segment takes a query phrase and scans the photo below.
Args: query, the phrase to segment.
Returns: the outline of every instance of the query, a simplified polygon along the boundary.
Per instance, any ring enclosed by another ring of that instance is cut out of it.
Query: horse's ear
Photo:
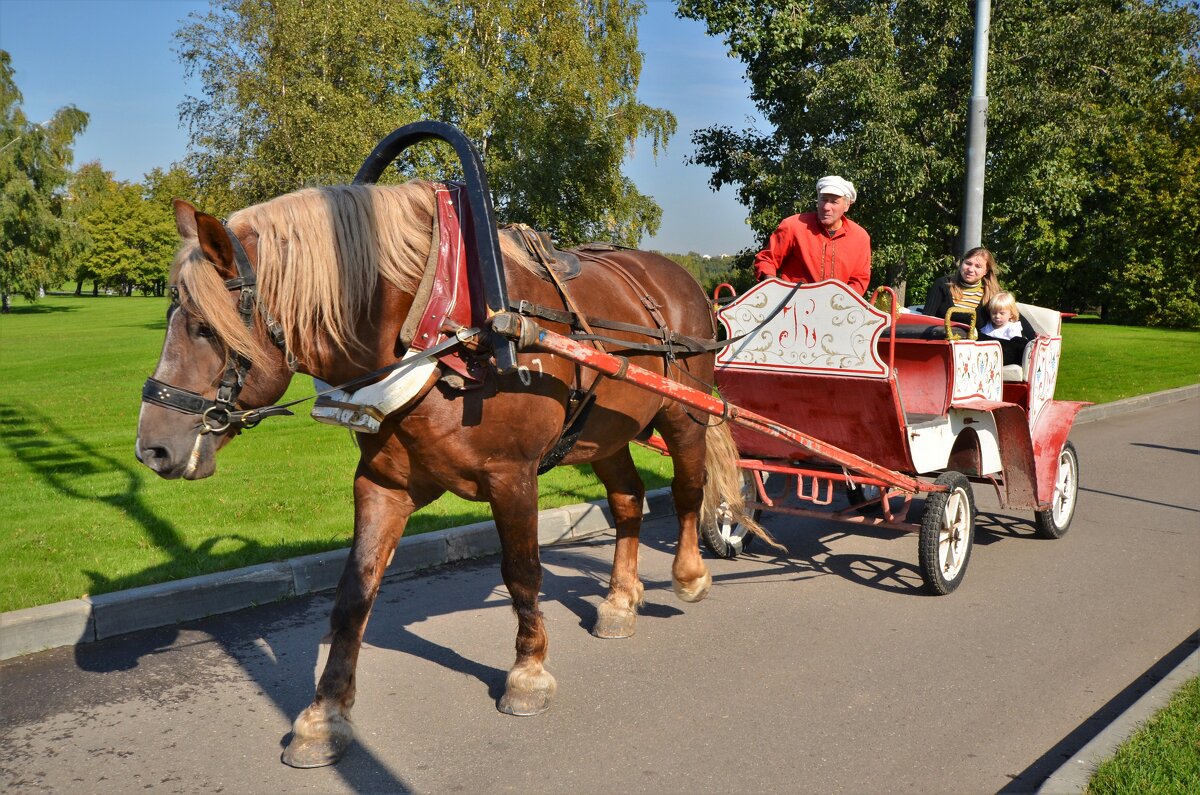
[[[234,278],[238,273],[232,244],[223,224],[218,218],[196,210],[194,216],[199,246],[207,259],[215,264],[219,273],[226,279]]]
[[[193,239],[197,237],[197,228],[195,219],[196,211],[195,207],[185,200],[176,198],[172,203],[177,229],[182,239]]]

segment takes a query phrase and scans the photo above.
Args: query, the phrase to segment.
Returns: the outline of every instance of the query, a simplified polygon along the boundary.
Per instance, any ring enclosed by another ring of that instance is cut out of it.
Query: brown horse
[[[198,479],[214,474],[216,452],[241,429],[245,411],[269,405],[283,394],[295,370],[337,385],[398,361],[405,352],[398,339],[431,251],[436,185],[412,181],[402,186],[349,186],[303,190],[239,211],[224,224],[179,200],[174,207],[182,243],[170,274],[175,295],[160,362],[146,387],[138,427],[137,458],[164,478]],[[352,546],[332,607],[329,657],[311,705],[296,719],[284,762],[308,768],[338,761],[352,739],[350,713],[355,697],[355,669],[364,629],[384,573],[411,514],[446,491],[490,504],[502,545],[501,571],[517,616],[516,658],[497,708],[506,713],[531,716],[548,708],[556,680],[544,667],[548,641],[538,603],[541,575],[537,528],[537,466],[562,433],[572,387],[588,387],[597,375],[550,354],[520,353],[518,371],[502,375],[489,369],[477,389],[458,389],[434,373],[416,400],[384,419],[378,432],[356,434],[361,454],[354,480],[355,522]],[[594,635],[612,638],[632,635],[644,590],[638,574],[638,548],[644,490],[627,445],[650,427],[662,434],[674,462],[672,492],[680,526],[672,571],[674,591],[684,602],[704,599],[712,582],[697,544],[697,516],[723,500],[740,507],[740,475],[727,425],[699,423],[677,404],[619,381],[602,378],[578,441],[560,464],[590,463],[604,485],[617,531],[609,593],[599,609]],[[662,256],[617,250],[587,263],[568,289],[586,315],[646,326],[650,317],[628,278],[614,276],[613,262],[644,287],[672,330],[699,339],[715,339],[714,319],[702,290],[687,272]],[[510,296],[561,309],[565,302],[517,245],[501,243]],[[711,353],[673,360],[660,353],[631,351],[630,360],[657,373],[713,382]],[[647,341],[633,333],[612,332],[613,336]],[[244,289],[257,277],[256,293]]]

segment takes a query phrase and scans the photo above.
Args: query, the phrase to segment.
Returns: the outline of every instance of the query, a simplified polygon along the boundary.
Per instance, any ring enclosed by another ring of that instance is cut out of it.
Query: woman
[[[990,302],[1000,291],[998,276],[998,266],[992,253],[987,248],[977,247],[968,251],[960,261],[957,271],[953,274],[941,277],[935,281],[928,294],[923,310],[923,314],[943,319],[952,308],[976,311],[975,326],[979,329],[990,320],[986,309]],[[953,316],[956,321],[969,323],[969,314]]]

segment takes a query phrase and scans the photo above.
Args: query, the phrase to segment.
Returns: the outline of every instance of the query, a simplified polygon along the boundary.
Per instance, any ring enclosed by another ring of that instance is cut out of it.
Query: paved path
[[[959,793],[1031,790],[1138,695],[1141,683],[1193,650],[1200,610],[1200,401],[1191,400],[1078,426],[1072,435],[1082,461],[1080,508],[1070,533],[1058,542],[1034,539],[1029,517],[999,511],[983,487],[978,542],[963,587],[946,598],[920,595],[915,538],[892,533],[846,534],[839,526],[774,517],[771,526],[792,551],[787,558],[751,555],[732,561],[710,560],[715,588],[706,602],[684,606],[669,591],[670,521],[649,522],[641,565],[648,599],[634,639],[602,642],[588,635],[612,553],[608,538],[545,550],[545,606],[559,695],[550,712],[536,718],[512,719],[494,710],[511,657],[515,625],[494,557],[387,582],[370,626],[359,667],[358,742],[337,767],[297,772],[277,762],[291,719],[310,700],[316,644],[324,630],[330,599],[323,594],[192,623],[13,659],[0,664],[0,782],[6,791],[391,792],[886,792]]]

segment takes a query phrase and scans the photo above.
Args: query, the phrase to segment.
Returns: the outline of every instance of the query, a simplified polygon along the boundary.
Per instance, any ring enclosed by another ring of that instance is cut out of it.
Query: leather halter
[[[234,408],[251,366],[251,362],[237,352],[227,351],[224,371],[214,400],[196,393],[149,377],[143,387],[141,400],[187,414],[195,414],[201,417],[201,433],[219,433],[232,428],[237,430],[253,427],[266,417],[293,414],[284,407],[276,406],[239,411]],[[254,331],[256,300],[256,275],[243,246],[226,224],[222,225],[231,243],[239,276],[224,281],[227,290],[239,290],[238,311],[247,330]],[[294,361],[287,349],[283,329],[266,308],[262,307],[263,320],[274,343],[288,357],[289,365],[294,367]],[[179,286],[171,285],[171,312],[180,305]]]

